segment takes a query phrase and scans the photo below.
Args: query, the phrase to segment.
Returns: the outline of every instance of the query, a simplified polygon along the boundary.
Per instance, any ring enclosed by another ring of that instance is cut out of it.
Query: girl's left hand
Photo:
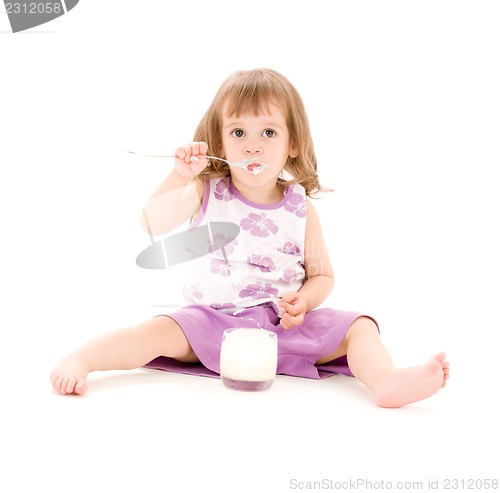
[[[307,309],[306,302],[299,292],[288,292],[283,295],[278,306],[284,310],[280,323],[284,329],[289,329],[302,323]]]

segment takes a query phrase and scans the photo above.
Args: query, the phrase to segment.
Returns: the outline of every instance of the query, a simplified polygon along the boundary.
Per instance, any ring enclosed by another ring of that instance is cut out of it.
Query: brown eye
[[[267,129],[263,131],[262,136],[269,138],[274,137],[276,134],[277,133],[273,130],[271,129]]]
[[[240,138],[244,136],[245,134],[243,130],[241,129],[236,129],[232,131],[231,135],[235,137]]]

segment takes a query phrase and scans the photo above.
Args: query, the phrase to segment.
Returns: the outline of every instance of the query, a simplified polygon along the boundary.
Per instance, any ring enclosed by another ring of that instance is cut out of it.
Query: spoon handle
[[[160,158],[178,158],[178,156],[172,155],[159,155],[147,154],[139,153],[132,151],[129,150],[128,153],[145,157]],[[240,162],[234,163],[230,162],[225,159],[219,157],[206,155],[205,158],[210,159],[215,159],[226,163],[231,166],[240,167],[245,165]]]

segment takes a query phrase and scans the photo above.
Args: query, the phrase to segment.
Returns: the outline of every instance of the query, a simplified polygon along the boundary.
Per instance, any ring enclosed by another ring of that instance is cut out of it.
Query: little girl
[[[187,283],[184,290],[188,305],[172,313],[156,317],[139,325],[112,332],[89,342],[58,363],[51,375],[52,386],[61,394],[84,394],[87,390],[87,376],[90,371],[135,369],[142,366],[198,374],[219,374],[220,343],[224,329],[232,327],[261,327],[275,332],[278,337],[279,356],[277,373],[316,379],[335,372],[353,375],[368,387],[376,404],[382,407],[398,407],[430,397],[444,386],[449,376],[449,366],[444,353],[439,353],[420,366],[396,369],[380,339],[377,323],[369,315],[320,307],[333,288],[334,276],[316,210],[307,197],[324,190],[318,181],[316,160],[307,117],[299,94],[286,78],[272,69],[236,72],[224,82],[198,127],[193,142],[176,149],[175,166],[147,203],[143,212],[143,224],[153,235],[164,235],[189,219],[193,228],[212,222],[229,222],[239,225],[239,234],[223,248],[214,247],[210,253],[196,260],[196,278]],[[244,161],[245,166],[231,166],[206,155],[222,157],[231,163]],[[225,240],[213,238],[214,243]]]

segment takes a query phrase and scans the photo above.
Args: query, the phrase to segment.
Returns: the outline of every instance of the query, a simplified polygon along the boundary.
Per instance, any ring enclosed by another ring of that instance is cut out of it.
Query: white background
[[[500,162],[500,6],[494,1],[341,1],[153,1],[83,0],[67,15],[29,31],[12,35],[6,14],[0,11],[0,310],[1,446],[3,459],[0,486],[1,491],[197,491],[282,492],[320,480],[421,481],[427,490],[429,480],[498,478],[498,384],[499,224],[498,169]],[[219,380],[140,370],[91,375],[89,396],[65,399],[51,391],[48,374],[59,358],[84,341],[107,330],[141,321],[164,309],[153,305],[178,304],[183,269],[147,273],[135,266],[135,257],[150,241],[138,224],[141,206],[169,169],[170,162],[127,155],[124,150],[168,153],[189,140],[219,85],[233,70],[269,66],[287,75],[302,95],[310,117],[322,184],[336,189],[330,197],[316,201],[336,272],[336,287],[326,305],[369,312],[379,320],[384,341],[399,366],[418,364],[444,348],[453,366],[452,380],[444,391],[427,401],[393,411],[376,409],[359,382],[339,376],[318,382],[279,376],[270,392],[246,395],[224,389]]]

